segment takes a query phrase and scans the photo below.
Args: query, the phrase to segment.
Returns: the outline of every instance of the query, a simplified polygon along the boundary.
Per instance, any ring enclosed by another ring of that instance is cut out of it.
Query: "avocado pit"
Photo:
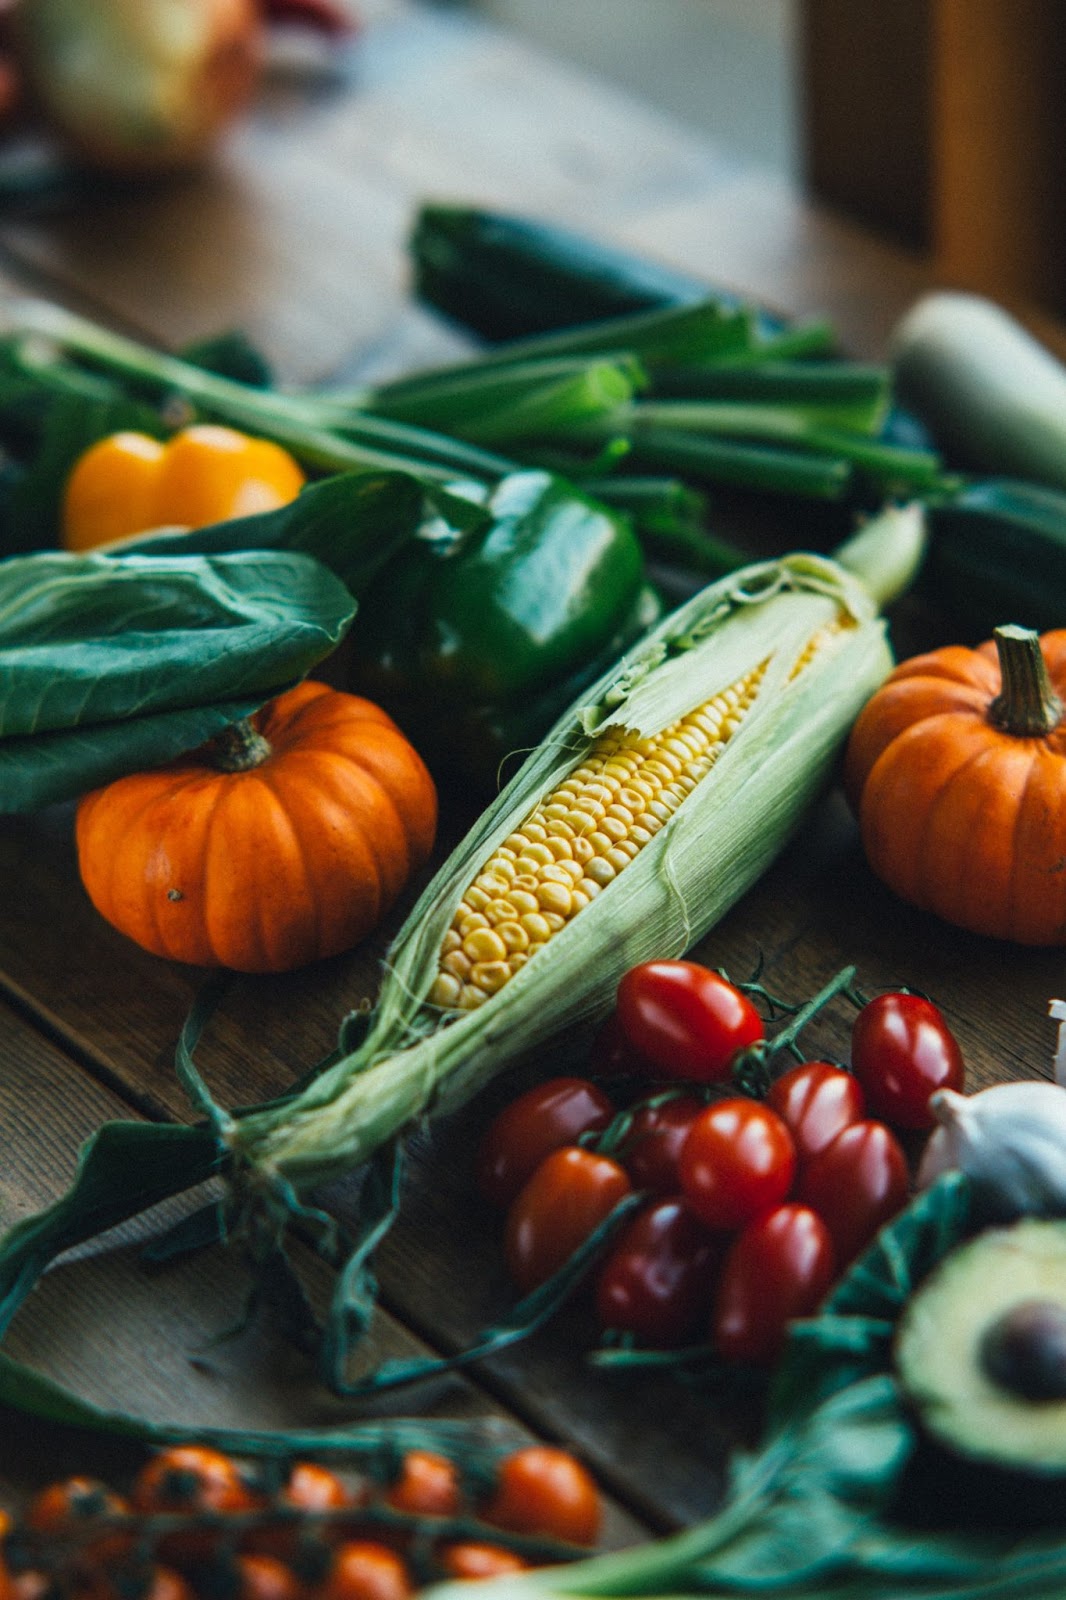
[[[1066,1307],[1056,1301],[1030,1300],[1021,1302],[1005,1313],[988,1328],[980,1342],[979,1357],[989,1378],[1002,1389],[1031,1402],[1066,1400]]]

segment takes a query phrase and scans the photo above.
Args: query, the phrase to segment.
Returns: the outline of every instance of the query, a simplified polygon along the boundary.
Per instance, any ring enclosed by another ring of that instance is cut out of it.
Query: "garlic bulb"
[[[917,1175],[918,1188],[925,1189],[946,1169],[959,1169],[971,1178],[978,1204],[990,1220],[1005,1221],[1024,1215],[1066,1215],[1066,1087],[1044,1081],[1030,1080],[993,1086],[969,1096],[945,1089],[934,1093],[929,1103],[938,1124],[926,1144]]]

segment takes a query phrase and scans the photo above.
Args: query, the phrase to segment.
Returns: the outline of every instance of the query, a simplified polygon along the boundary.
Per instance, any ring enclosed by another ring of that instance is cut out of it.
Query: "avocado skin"
[[[897,1496],[890,1512],[891,1521],[922,1532],[965,1533],[1066,1532],[1066,1477],[1039,1475],[982,1461],[967,1460],[930,1437],[915,1416],[917,1438],[913,1453],[900,1478]]]

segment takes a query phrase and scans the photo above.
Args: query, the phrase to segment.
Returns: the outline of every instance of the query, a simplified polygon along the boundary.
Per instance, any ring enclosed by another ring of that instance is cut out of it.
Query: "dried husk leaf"
[[[829,559],[802,554],[748,567],[707,588],[659,625],[563,717],[447,860],[417,903],[394,944],[371,1027],[359,1049],[334,1065],[293,1104],[240,1119],[232,1140],[240,1158],[301,1188],[359,1164],[390,1136],[425,1113],[452,1110],[510,1062],[562,1031],[591,1023],[611,1009],[620,975],[637,961],[682,955],[735,903],[777,856],[828,779],[835,755],[856,714],[893,666],[883,624],[865,587]],[[536,803],[578,764],[603,729],[614,724],[651,736],[764,661],[768,663],[755,702],[707,775],[627,868],[477,1011],[445,1014],[426,1005],[442,942],[459,901],[494,849],[515,831]],[[807,660],[808,645],[825,631],[820,648]]]

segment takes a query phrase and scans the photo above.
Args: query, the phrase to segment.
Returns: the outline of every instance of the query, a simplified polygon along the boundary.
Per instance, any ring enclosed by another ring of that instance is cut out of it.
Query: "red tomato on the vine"
[[[928,1107],[931,1094],[938,1089],[963,1090],[964,1066],[961,1050],[938,1007],[920,995],[891,992],[877,997],[861,1009],[852,1027],[851,1065],[864,1088],[870,1113],[898,1127],[920,1129],[932,1127],[934,1119]]]
[[[602,1327],[632,1333],[640,1343],[654,1347],[676,1347],[695,1335],[710,1306],[721,1254],[720,1244],[701,1226],[680,1198],[657,1200],[641,1211],[625,1227],[598,1276],[595,1292],[596,1314]]]
[[[610,1099],[592,1083],[578,1077],[557,1077],[535,1086],[504,1107],[493,1120],[482,1139],[477,1162],[477,1183],[482,1196],[500,1207],[510,1204],[545,1157],[562,1146],[574,1144],[583,1133],[602,1130],[613,1119],[614,1107]]]
[[[801,1163],[818,1153],[845,1127],[865,1117],[865,1100],[862,1087],[855,1076],[839,1067],[824,1061],[812,1061],[799,1064],[786,1071],[772,1083],[766,1095],[766,1103],[779,1114],[789,1128]]]
[[[748,1225],[731,1246],[723,1266],[711,1327],[711,1340],[721,1357],[760,1363],[770,1362],[779,1354],[790,1321],[814,1312],[834,1280],[836,1265],[832,1240],[824,1220],[807,1206],[791,1203],[778,1206]]]
[[[797,1187],[797,1199],[821,1214],[831,1232],[841,1270],[859,1255],[880,1228],[905,1205],[909,1190],[909,1173],[905,1153],[890,1129],[878,1120],[862,1120],[843,1129],[829,1145],[810,1160],[802,1170]]]
[[[610,1012],[593,1037],[589,1050],[589,1068],[597,1078],[634,1078],[647,1079],[655,1076],[654,1067],[633,1045],[626,1034],[617,1010]]]
[[[660,1195],[676,1195],[680,1190],[679,1162],[681,1150],[692,1124],[705,1108],[704,1102],[689,1094],[681,1094],[657,1104],[641,1106],[634,1113],[620,1156],[636,1188]]]
[[[634,1048],[647,1058],[660,1073],[673,1078],[698,1082],[721,1082],[728,1078],[730,1063],[737,1052],[765,1038],[763,1019],[745,994],[712,970],[688,960],[661,960],[636,965],[623,976],[617,992],[617,1009],[623,1030]]]
[[[629,1176],[616,1161],[577,1146],[566,1146],[547,1155],[510,1206],[506,1219],[504,1249],[509,1273],[524,1294],[552,1276],[633,1188]]]
[[[718,1101],[706,1107],[694,1121],[680,1153],[679,1171],[683,1196],[699,1220],[712,1229],[738,1228],[783,1201],[792,1187],[797,1165],[795,1148],[787,1126],[778,1114],[764,1103],[739,1096]]]

